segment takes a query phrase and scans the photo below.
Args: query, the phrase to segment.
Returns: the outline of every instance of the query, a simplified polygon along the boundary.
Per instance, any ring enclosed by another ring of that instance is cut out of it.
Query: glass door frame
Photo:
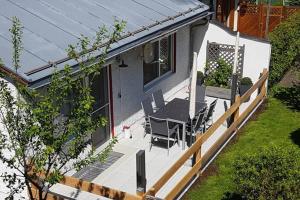
[[[108,132],[108,134],[106,137],[104,142],[100,142],[100,145],[98,145],[94,146],[93,138],[93,134],[95,133],[92,133],[90,137],[91,143],[95,148],[98,148],[104,144],[114,136],[113,117],[113,108],[112,103],[113,105],[112,96],[112,90],[111,71],[111,65],[108,65],[104,66],[100,69],[102,70],[106,68],[105,72],[106,80],[106,84],[107,96],[108,100],[107,103],[106,103],[100,107],[95,109],[91,114],[93,114],[102,110],[108,108],[108,114],[107,118],[108,122],[106,125],[107,127],[106,128]],[[85,82],[87,83],[85,84],[89,84],[89,78],[86,78]],[[103,71],[99,72],[102,73],[103,73]]]

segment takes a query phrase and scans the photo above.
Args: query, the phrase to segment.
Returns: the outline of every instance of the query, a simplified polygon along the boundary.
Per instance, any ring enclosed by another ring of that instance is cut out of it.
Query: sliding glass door
[[[95,102],[93,108],[93,117],[103,117],[105,118],[107,122],[105,127],[98,128],[95,133],[93,133],[91,137],[93,147],[98,147],[107,141],[110,137],[110,117],[109,102],[109,98],[108,77],[108,72],[107,67],[104,67],[99,74],[88,77],[91,85],[91,90],[92,94],[95,99]]]

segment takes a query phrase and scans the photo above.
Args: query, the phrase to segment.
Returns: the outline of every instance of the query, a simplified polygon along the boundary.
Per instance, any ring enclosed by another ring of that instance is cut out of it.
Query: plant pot
[[[197,78],[197,85],[202,85],[204,82],[204,78]]]
[[[240,96],[242,96],[253,86],[251,85],[240,85],[239,90]],[[250,100],[250,96],[249,98],[244,101],[247,102]]]

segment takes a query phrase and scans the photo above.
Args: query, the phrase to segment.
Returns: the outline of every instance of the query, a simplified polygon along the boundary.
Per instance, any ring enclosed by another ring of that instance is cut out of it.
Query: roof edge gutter
[[[126,33],[126,34],[121,36],[121,38],[114,42],[122,41],[121,40],[137,34],[144,31],[149,30],[149,29],[164,23],[175,19],[179,17],[183,16],[192,12],[196,11],[196,10],[204,7],[204,5],[199,5],[194,8],[191,8],[184,12],[181,12],[176,15],[171,17],[172,16],[167,17],[164,19],[160,21],[157,21],[147,26],[143,26],[143,27],[136,30],[132,32]],[[53,65],[58,65],[73,59],[69,57],[66,57],[59,60],[55,61],[36,69],[26,72],[25,74],[29,76],[30,75],[34,74],[46,69],[53,67]],[[104,43],[99,46],[101,48],[108,44],[112,42],[113,41],[109,41]],[[85,53],[89,53],[95,51],[95,48],[91,48]],[[81,52],[78,54],[82,54],[82,52]]]
[[[7,67],[3,65],[0,65],[0,72],[1,72],[7,75],[11,78],[15,79],[16,80],[20,83],[26,85],[28,85],[29,82],[17,73]]]
[[[132,41],[131,42],[118,47],[109,52],[106,59],[108,61],[114,57],[125,52],[151,41],[152,40],[159,38],[165,35],[175,31],[184,26],[188,25],[206,17],[210,16],[214,12],[208,12],[208,10],[201,13],[199,13],[183,20],[176,23],[170,25],[154,32],[137,39]],[[49,76],[36,80],[30,83],[30,87],[34,89],[37,89],[46,85],[49,84],[49,79],[50,75]],[[72,73],[78,73],[80,69],[78,65],[77,66],[73,66],[74,72]]]

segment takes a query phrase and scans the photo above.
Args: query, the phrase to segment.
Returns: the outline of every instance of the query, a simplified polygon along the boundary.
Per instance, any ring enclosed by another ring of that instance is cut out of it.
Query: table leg
[[[185,150],[186,135],[186,123],[183,123],[183,129],[182,127],[183,132],[182,137],[182,149]]]

